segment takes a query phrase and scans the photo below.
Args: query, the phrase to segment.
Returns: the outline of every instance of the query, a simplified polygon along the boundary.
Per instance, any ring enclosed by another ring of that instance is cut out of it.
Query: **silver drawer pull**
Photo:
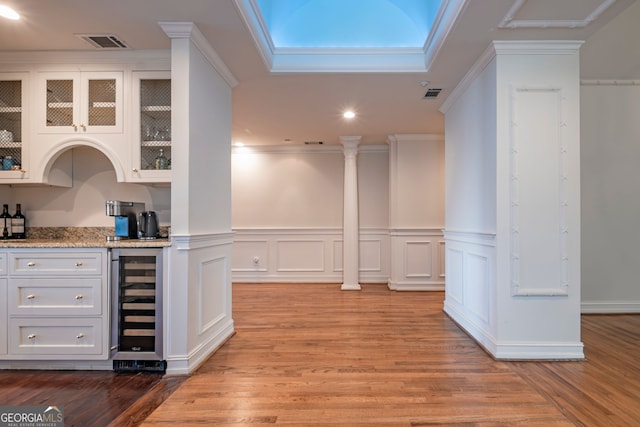
[[[77,300],[81,300],[85,297],[81,294],[79,294],[75,296],[75,299]]]
[[[28,262],[27,265],[28,267],[32,267],[36,266],[36,263],[34,262]]]
[[[83,266],[83,263],[80,261],[76,262],[75,265],[76,267],[80,267]]]
[[[81,339],[84,338],[85,335],[83,333],[79,333],[76,337],[77,339]]]
[[[36,335],[34,334],[30,334],[26,337],[30,340],[32,340],[36,338]]]
[[[29,294],[26,298],[26,299],[31,300],[35,299],[37,297],[33,294]]]

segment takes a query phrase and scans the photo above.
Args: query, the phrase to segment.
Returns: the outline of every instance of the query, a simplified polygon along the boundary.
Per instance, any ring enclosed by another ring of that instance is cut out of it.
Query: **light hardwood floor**
[[[363,291],[340,291],[337,284],[234,284],[233,289],[234,317],[237,333],[145,420],[143,426],[192,425],[396,426],[470,425],[477,426],[613,426],[638,425],[640,418],[640,316],[583,316],[583,339],[586,345],[587,360],[578,362],[505,362],[493,360],[442,312],[444,294],[440,292],[391,292],[383,285],[363,285]]]

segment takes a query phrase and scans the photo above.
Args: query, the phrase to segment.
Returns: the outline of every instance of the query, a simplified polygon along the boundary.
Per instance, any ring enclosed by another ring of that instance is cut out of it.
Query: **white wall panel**
[[[279,229],[275,228],[263,229],[235,229],[233,268],[233,282],[274,282],[339,283],[342,279],[342,230],[317,228],[299,229]],[[389,237],[386,230],[361,230],[360,245],[360,281],[364,283],[386,283],[389,275]],[[257,255],[260,259],[259,263],[254,264],[252,260]]]
[[[205,333],[215,326],[220,321],[224,319],[227,313],[231,312],[230,307],[227,307],[227,288],[218,284],[226,283],[227,277],[227,258],[218,256],[213,258],[201,260],[198,277],[198,285],[197,294],[199,295],[198,318],[199,334]]]
[[[442,232],[438,229],[397,229],[390,232],[391,247],[391,270],[388,283],[389,288],[393,290],[444,290],[444,271],[440,268],[443,264],[441,260],[443,255],[440,250],[434,250],[440,246],[442,238]]]
[[[282,240],[276,240],[276,271],[281,272],[320,272],[324,271],[325,262],[324,253],[324,240]]]
[[[432,276],[432,272],[433,266],[431,261],[433,260],[432,246],[431,242],[408,241],[405,244],[405,277],[410,278],[415,278],[430,279]]]

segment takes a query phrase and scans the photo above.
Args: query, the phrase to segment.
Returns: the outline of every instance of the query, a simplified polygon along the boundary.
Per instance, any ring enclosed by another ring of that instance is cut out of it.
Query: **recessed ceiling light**
[[[4,5],[0,5],[0,16],[1,16],[8,19],[15,20],[19,20],[20,16],[16,11],[9,7]]]
[[[355,113],[352,111],[347,111],[343,113],[343,117],[347,119],[353,119],[355,117]]]

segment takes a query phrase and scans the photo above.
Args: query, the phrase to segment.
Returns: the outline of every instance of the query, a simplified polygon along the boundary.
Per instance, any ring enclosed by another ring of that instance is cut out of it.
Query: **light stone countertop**
[[[167,237],[150,240],[141,240],[135,239],[115,241],[107,241],[106,237],[113,234],[113,228],[107,227],[32,227],[27,229],[27,239],[14,239],[2,240],[0,237],[0,248],[147,248],[166,247],[171,245],[170,241]],[[160,231],[161,235],[166,235],[167,230],[161,227]]]

